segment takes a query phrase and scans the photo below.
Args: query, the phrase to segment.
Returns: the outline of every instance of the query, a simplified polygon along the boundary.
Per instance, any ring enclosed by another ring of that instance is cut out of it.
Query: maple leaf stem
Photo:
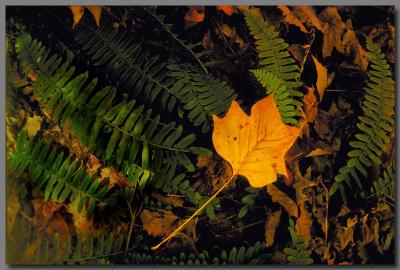
[[[156,250],[162,245],[169,240],[178,234],[192,219],[196,216],[211,202],[215,199],[217,195],[229,185],[235,178],[236,174],[233,174],[228,180],[219,190],[214,193],[212,197],[211,197],[199,208],[184,222],[167,237],[161,241],[158,245],[154,246],[150,249],[155,250]]]

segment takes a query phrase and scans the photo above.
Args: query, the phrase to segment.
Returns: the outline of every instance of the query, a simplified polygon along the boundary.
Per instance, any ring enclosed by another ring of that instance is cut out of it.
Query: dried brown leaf
[[[298,217],[298,208],[295,202],[285,193],[279,189],[273,184],[270,184],[266,186],[266,190],[271,196],[273,201],[276,203],[280,204],[286,211],[289,215],[290,216],[294,217]]]
[[[273,246],[275,240],[276,230],[280,222],[281,215],[281,211],[280,209],[276,211],[269,215],[265,224],[265,239],[266,247],[270,247]]]
[[[334,47],[335,48],[342,54],[345,52],[342,43],[342,34],[347,30],[346,24],[342,21],[341,17],[338,12],[336,7],[328,7],[323,11],[322,11],[319,17],[322,24],[322,30],[324,37],[322,49],[322,53],[324,58],[330,56]]]
[[[300,20],[303,24],[308,25],[314,27],[320,31],[322,30],[321,22],[320,21],[317,16],[313,7],[307,6],[294,6],[292,11]]]
[[[309,32],[307,30],[301,21],[297,18],[287,6],[281,5],[277,5],[278,9],[280,9],[284,18],[284,20],[287,24],[291,24],[297,26],[302,32],[307,33]]]

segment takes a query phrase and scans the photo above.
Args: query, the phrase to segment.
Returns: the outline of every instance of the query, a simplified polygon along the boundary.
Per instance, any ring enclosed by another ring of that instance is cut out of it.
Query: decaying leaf
[[[171,205],[175,207],[183,207],[183,201],[181,197],[173,196],[164,196],[160,194],[154,193],[151,196],[156,199],[163,203],[164,204]]]
[[[343,36],[342,43],[346,54],[349,55],[353,56],[354,60],[354,63],[359,66],[362,70],[366,71],[367,69],[368,64],[367,53],[360,44],[352,27],[352,24],[350,19],[348,20],[347,20],[346,24],[348,28],[346,32]]]
[[[303,98],[304,110],[308,124],[314,122],[317,116],[318,110],[318,102],[316,97],[314,93],[314,89],[313,87],[309,87],[308,89],[307,87],[307,93]]]
[[[185,21],[185,28],[188,28],[193,26],[200,22],[204,21],[205,15],[205,10],[204,6],[200,6],[196,7],[194,6],[190,6],[189,9],[185,15],[184,19]]]
[[[297,18],[287,6],[281,5],[277,5],[278,9],[280,9],[284,18],[284,20],[287,24],[291,24],[297,26],[302,32],[307,33],[309,32],[307,30],[301,21]]]
[[[75,227],[77,233],[78,233],[84,236],[87,236],[95,231],[95,229],[93,225],[93,220],[94,216],[92,215],[88,220],[87,215],[87,207],[85,204],[81,212],[78,212],[78,207],[79,199],[74,202],[69,204],[66,208],[66,209],[72,216],[73,223]]]
[[[225,117],[221,118],[217,116],[213,115],[214,125],[214,129],[212,137],[214,146],[218,154],[230,163],[233,169],[233,175],[243,175],[247,178],[251,186],[256,187],[262,187],[276,181],[277,177],[277,173],[287,176],[284,155],[293,144],[299,135],[301,130],[300,128],[286,125],[282,122],[280,115],[272,95],[270,95],[255,104],[251,110],[251,115],[247,116],[236,101],[233,101]]]
[[[27,132],[29,137],[31,137],[35,136],[38,130],[40,130],[43,118],[37,115],[35,115],[31,117],[27,117],[25,126],[23,130]]]
[[[143,225],[143,229],[147,231],[151,235],[157,237],[167,235],[173,231],[174,229],[173,225],[177,218],[171,211],[166,211],[161,214],[157,212],[152,212],[146,209],[139,215]]]
[[[96,25],[99,26],[100,24],[100,19],[102,10],[102,6],[87,6],[73,5],[69,7],[73,15],[73,28],[78,24],[82,18],[84,14],[85,8],[89,10],[96,22]]]
[[[313,7],[309,6],[294,6],[292,11],[294,14],[303,24],[311,26],[316,28],[317,30],[321,31],[322,27],[320,21],[317,16]]]
[[[235,12],[235,10],[233,6],[217,6],[217,10],[222,11],[227,15],[230,16]]]
[[[265,224],[265,242],[267,247],[269,247],[273,246],[275,240],[276,230],[280,222],[281,216],[281,211],[280,209],[276,211],[269,215]]]
[[[322,49],[322,53],[324,58],[330,56],[334,47],[341,53],[344,54],[344,49],[342,43],[342,36],[347,28],[345,23],[343,23],[341,17],[338,12],[336,7],[327,7],[320,15],[320,20],[322,23],[322,30],[324,37]]]
[[[271,185],[267,185],[266,190],[269,195],[271,195],[273,202],[280,204],[286,211],[289,215],[290,216],[294,217],[298,217],[298,208],[295,202],[285,193],[278,188],[273,184],[269,184]]]
[[[327,68],[322,65],[314,55],[311,55],[316,69],[317,75],[316,86],[318,91],[319,97],[320,102],[323,98],[325,90],[329,85],[331,82],[333,77],[329,76],[328,73]]]
[[[111,188],[115,186],[116,185],[127,187],[131,186],[130,185],[130,183],[128,179],[124,177],[122,173],[116,170],[115,168],[111,167],[106,167],[102,169],[101,170],[101,174],[100,181],[106,180],[107,178],[108,182],[108,186]]]

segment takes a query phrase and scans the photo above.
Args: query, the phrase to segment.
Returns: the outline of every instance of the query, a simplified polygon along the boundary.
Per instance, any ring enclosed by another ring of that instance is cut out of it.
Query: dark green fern
[[[290,124],[297,125],[298,121],[295,117],[301,116],[297,108],[303,105],[298,101],[293,98],[294,95],[290,92],[287,91],[286,86],[283,81],[274,75],[274,74],[263,69],[256,69],[251,71],[266,90],[266,93],[269,94],[273,93],[275,101],[277,105],[283,122]]]
[[[144,109],[143,105],[137,106],[135,100],[125,101],[113,106],[112,103],[117,90],[109,85],[95,92],[97,78],[88,82],[88,72],[73,78],[74,68],[67,63],[62,63],[62,58],[55,55],[50,56],[50,50],[45,48],[42,44],[26,33],[18,39],[16,46],[17,56],[26,75],[33,70],[39,73],[39,78],[33,84],[34,94],[38,96],[46,110],[53,110],[52,117],[63,126],[69,121],[78,139],[106,161],[113,161],[117,166],[121,166],[133,185],[137,183],[143,188],[152,176],[164,177],[161,167],[175,172],[175,167],[181,164],[190,170],[194,167],[186,155],[187,152],[203,153],[203,149],[189,146],[195,139],[194,133],[182,138],[183,126],[178,126],[173,122],[166,124],[161,123],[159,114],[151,118],[152,111]],[[174,160],[175,164],[160,164],[165,160]],[[160,160],[159,164],[153,164],[154,159]]]
[[[112,232],[106,236],[104,232],[101,232],[96,238],[91,234],[86,237],[81,235],[77,236],[75,242],[72,235],[60,236],[57,232],[52,239],[38,239],[38,242],[34,249],[29,251],[33,253],[28,255],[28,249],[25,250],[24,263],[33,264],[92,264],[102,262],[106,264],[110,263],[107,257],[116,255],[122,253],[123,244],[125,240],[122,233],[116,240],[114,237]]]
[[[231,101],[237,97],[234,91],[224,82],[200,70],[193,68],[188,64],[178,65],[160,61],[158,54],[151,54],[138,42],[132,40],[127,33],[119,32],[105,24],[98,28],[86,23],[81,23],[76,32],[75,37],[77,41],[92,59],[94,65],[105,66],[109,72],[112,79],[121,83],[135,95],[149,105],[158,99],[162,108],[172,111],[179,103],[188,113],[188,118],[197,126],[203,125],[202,129],[204,133],[209,130],[212,114],[221,114],[227,109]]]
[[[295,230],[294,223],[292,219],[289,219],[289,223],[290,223],[288,228],[292,239],[293,244],[293,248],[284,248],[283,251],[287,256],[287,261],[288,259],[289,264],[306,265],[312,264],[313,260],[310,256],[312,252],[311,250],[308,250],[308,241],[305,240],[298,236]]]
[[[346,197],[343,185],[344,181],[351,189],[353,180],[357,183],[359,190],[365,190],[360,180],[369,176],[366,169],[373,164],[381,164],[382,149],[390,140],[390,135],[393,131],[394,121],[393,117],[394,111],[394,83],[389,65],[379,47],[367,38],[367,43],[368,59],[370,63],[368,75],[369,75],[369,81],[365,90],[365,99],[362,105],[364,115],[358,117],[358,122],[357,124],[358,130],[355,136],[356,140],[350,141],[350,145],[353,149],[348,154],[349,159],[346,165],[339,170],[339,174],[335,178],[335,182],[332,186],[330,192],[333,195],[338,189],[346,203]]]
[[[293,117],[298,116],[297,107],[301,106],[301,103],[295,101],[292,97],[299,97],[303,94],[295,89],[303,84],[299,81],[300,77],[299,68],[287,50],[289,45],[281,38],[279,38],[279,33],[275,30],[273,26],[269,25],[261,18],[250,12],[244,11],[246,23],[250,30],[250,32],[255,40],[256,47],[259,53],[258,55],[260,60],[259,64],[261,68],[253,71],[259,81],[266,87],[268,92],[272,92],[281,99],[276,99],[277,103],[284,102],[280,105],[282,117],[287,123],[296,124],[297,120]],[[275,86],[278,88],[269,88],[266,86]],[[273,79],[273,83],[268,81]],[[276,89],[280,89],[278,93]],[[274,80],[273,76],[277,77]],[[280,86],[282,83],[284,87]]]
[[[64,153],[58,151],[56,147],[42,141],[37,141],[32,138],[27,141],[27,134],[24,132],[18,137],[16,151],[10,158],[10,165],[16,171],[17,175],[21,175],[27,168],[30,174],[31,180],[34,185],[44,190],[44,200],[50,199],[61,203],[67,200],[78,203],[78,212],[81,212],[84,206],[87,205],[87,215],[89,218],[97,205],[112,205],[113,201],[107,198],[109,189],[107,185],[102,187],[98,179],[93,180],[86,172],[83,166],[69,156],[64,155]]]
[[[395,177],[393,167],[393,165],[389,165],[378,179],[374,180],[373,185],[371,188],[371,194],[378,199],[378,204],[384,205],[382,204],[387,204],[394,207],[395,201],[396,190],[395,183]]]
[[[190,43],[186,44],[186,41],[178,37],[178,35],[174,33],[172,29],[173,25],[165,22],[165,16],[161,14],[156,14],[155,7],[144,7],[144,9],[164,30],[186,51],[187,51],[198,64],[201,69],[206,73],[208,73],[207,68],[206,69],[207,64],[201,59],[203,56],[207,54],[207,52],[201,51],[196,53],[193,49],[197,47],[202,47],[202,43],[201,42],[195,43]]]
[[[128,255],[128,263],[133,264],[153,264],[160,265],[158,264],[177,265],[233,265],[254,264],[258,264],[261,259],[262,261],[263,251],[266,245],[261,242],[257,242],[252,246],[248,247],[242,246],[239,248],[234,246],[229,252],[223,249],[220,253],[220,255],[211,257],[208,252],[204,250],[198,254],[191,253],[189,254],[182,252],[177,256],[168,257],[162,256],[155,256],[147,252],[130,252]]]

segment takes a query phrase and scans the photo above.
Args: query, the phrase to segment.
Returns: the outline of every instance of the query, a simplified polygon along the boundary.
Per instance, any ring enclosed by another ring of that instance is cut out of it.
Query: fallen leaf
[[[106,167],[102,169],[100,175],[100,180],[101,182],[107,179],[108,181],[108,186],[111,188],[115,186],[116,185],[125,187],[129,187],[131,185],[130,184],[129,180],[124,177],[122,173],[116,170],[115,168],[111,167]]]
[[[313,7],[307,6],[294,6],[292,11],[300,21],[304,24],[314,27],[320,31],[322,30],[322,27],[320,21],[317,16]]]
[[[235,10],[233,6],[217,6],[217,10],[222,11],[227,15],[230,16],[235,12]]]
[[[180,197],[174,196],[164,196],[160,194],[154,193],[151,196],[159,201],[164,204],[171,205],[175,207],[183,207],[183,201]]]
[[[141,220],[143,225],[143,229],[147,231],[147,233],[155,237],[159,237],[170,234],[174,229],[173,225],[177,218],[171,211],[166,211],[161,214],[157,212],[153,212],[146,209],[144,209],[140,215]]]
[[[281,10],[283,16],[286,23],[294,25],[298,27],[302,32],[307,33],[309,32],[307,30],[301,21],[293,14],[287,6],[282,5],[278,5],[277,8]]]
[[[23,130],[27,132],[29,137],[31,137],[35,136],[38,130],[40,130],[41,125],[42,121],[42,117],[35,115],[36,116],[29,117],[27,118],[26,123]]]
[[[228,25],[224,23],[221,27],[221,29],[224,35],[227,37],[231,38],[236,36],[236,30],[232,27],[231,27]]]
[[[34,222],[36,228],[42,229],[47,226],[54,213],[58,211],[62,206],[62,204],[50,201],[46,201],[41,199],[33,199],[32,202],[35,213],[35,217]]]
[[[96,22],[97,27],[98,26],[100,25],[100,21],[102,10],[102,6],[86,6],[86,7],[93,16]]]
[[[205,15],[205,10],[204,6],[197,7],[193,6],[190,6],[189,9],[185,15],[184,19],[185,21],[185,28],[188,28],[193,26],[200,22],[204,21]]]
[[[281,119],[280,115],[272,95],[269,96],[259,101],[252,107],[250,116],[247,116],[236,101],[233,101],[225,117],[221,118],[213,114],[214,128],[212,138],[214,146],[218,154],[231,164],[233,171],[233,175],[242,175],[247,178],[251,186],[258,188],[269,184],[277,180],[277,173],[287,176],[284,156],[300,134],[301,129],[297,127],[292,127],[284,124]]]
[[[304,109],[306,117],[308,123],[310,123],[314,122],[317,116],[318,112],[318,104],[317,99],[314,93],[314,88],[312,87],[308,88],[307,86],[307,93],[303,98]]]
[[[265,239],[266,247],[270,247],[273,246],[275,240],[276,230],[280,222],[281,215],[281,211],[280,209],[276,211],[269,215],[265,224]]]
[[[306,49],[303,45],[299,44],[291,44],[287,49],[289,52],[295,59],[298,63],[303,63],[304,59],[306,55]]]
[[[73,15],[73,28],[79,23],[82,18],[84,14],[84,6],[73,5],[69,7]]]
[[[93,233],[95,229],[93,225],[94,218],[93,214],[89,220],[87,217],[87,207],[85,204],[80,214],[78,211],[78,206],[79,200],[75,200],[74,202],[69,204],[66,208],[67,212],[69,212],[72,216],[73,223],[78,234],[82,234],[83,236],[87,236],[91,233]]]
[[[326,149],[318,148],[315,149],[309,153],[306,157],[311,157],[325,155],[333,154],[335,152],[330,151]]]
[[[318,91],[319,97],[320,102],[323,98],[325,90],[330,84],[333,78],[333,77],[328,75],[328,72],[326,67],[321,64],[315,56],[311,54],[312,58],[314,62],[317,74],[316,86]]]
[[[324,35],[322,50],[323,58],[327,57],[331,55],[333,48],[336,48],[340,53],[344,54],[344,49],[342,45],[342,36],[344,32],[347,28],[345,23],[343,23],[341,18],[338,12],[336,7],[328,7],[320,13],[320,21],[324,23],[322,23],[322,31]]]
[[[273,184],[269,184],[271,185],[267,185],[266,190],[269,195],[271,195],[273,202],[280,204],[286,211],[289,215],[289,216],[298,217],[298,208],[295,202],[285,193],[279,189]]]
[[[82,18],[84,14],[85,8],[86,7],[92,15],[96,22],[96,24],[98,27],[100,23],[100,19],[102,10],[102,6],[85,6],[73,5],[69,7],[73,15],[73,28],[78,24]]]
[[[346,22],[347,28],[348,26],[347,32],[343,35],[342,44],[344,48],[345,53],[354,57],[354,58],[353,62],[363,70],[366,71],[368,66],[367,52],[366,52],[360,44],[356,36],[355,32],[352,28],[352,24],[350,19]]]

